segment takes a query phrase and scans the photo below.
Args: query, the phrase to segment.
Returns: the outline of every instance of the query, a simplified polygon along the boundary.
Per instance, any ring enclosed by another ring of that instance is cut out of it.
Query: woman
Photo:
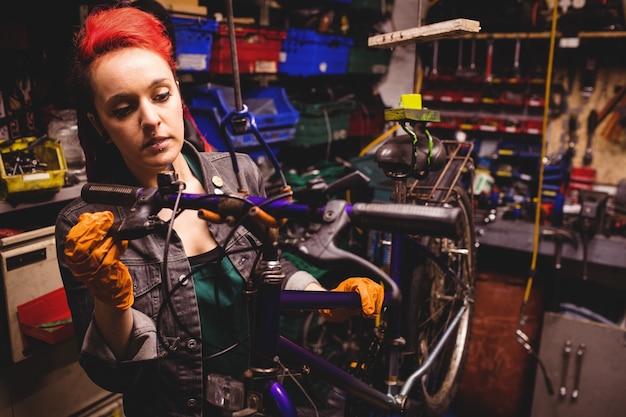
[[[88,204],[79,198],[61,211],[56,222],[56,238],[59,263],[80,349],[80,362],[92,380],[104,389],[124,393],[125,416],[196,416],[219,415],[204,399],[203,383],[209,373],[227,374],[237,378],[246,368],[247,315],[243,295],[244,281],[254,266],[254,252],[249,249],[258,243],[245,229],[239,229],[233,238],[224,242],[231,229],[224,224],[209,224],[198,217],[193,210],[177,214],[167,253],[167,274],[162,273],[166,233],[158,233],[129,241],[119,241],[106,234],[112,224],[127,217],[130,209],[107,204]],[[97,172],[109,174],[101,182],[147,187],[157,186],[157,175],[166,168],[173,169],[188,193],[237,193],[237,180],[228,154],[200,152],[184,139],[184,111],[171,50],[171,42],[161,22],[152,15],[132,7],[96,10],[89,16],[77,37],[73,79],[77,111],[84,116],[83,135],[96,151],[88,163],[99,165]],[[362,295],[364,316],[372,317],[380,312],[384,295],[381,286],[365,278],[349,278],[338,290],[356,290]],[[264,195],[263,180],[259,170],[249,157],[240,153],[238,160],[243,185],[251,195]],[[313,276],[285,263],[286,289],[324,290]],[[164,221],[173,217],[170,209],[164,209],[158,214]],[[163,313],[159,309],[165,302],[168,306]]]

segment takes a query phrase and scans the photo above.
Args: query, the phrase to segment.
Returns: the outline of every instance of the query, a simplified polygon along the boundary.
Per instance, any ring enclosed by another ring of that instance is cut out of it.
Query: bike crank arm
[[[456,329],[462,317],[468,308],[466,306],[462,306],[456,315],[448,328],[447,328],[442,337],[436,345],[421,367],[416,370],[413,374],[408,377],[404,384],[400,393],[401,396],[408,396],[415,382],[425,374],[429,369],[433,362],[439,354],[443,346],[451,336]]]

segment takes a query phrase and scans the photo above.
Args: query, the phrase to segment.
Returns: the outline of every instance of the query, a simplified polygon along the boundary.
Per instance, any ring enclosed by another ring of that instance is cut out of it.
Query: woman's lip
[[[154,148],[161,149],[166,146],[166,142],[170,139],[166,137],[161,137],[157,138],[153,138],[143,146],[146,148]]]

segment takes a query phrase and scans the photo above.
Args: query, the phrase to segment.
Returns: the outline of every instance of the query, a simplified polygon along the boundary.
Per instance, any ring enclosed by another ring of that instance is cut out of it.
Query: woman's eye
[[[114,116],[118,118],[122,118],[128,115],[132,110],[130,106],[126,106],[126,107],[117,108],[114,110],[113,111]]]
[[[155,101],[162,102],[163,102],[170,98],[171,97],[171,93],[169,91],[155,95]]]

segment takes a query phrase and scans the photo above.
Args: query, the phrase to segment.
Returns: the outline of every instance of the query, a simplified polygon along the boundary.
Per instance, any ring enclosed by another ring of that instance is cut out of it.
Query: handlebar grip
[[[135,205],[145,189],[140,187],[111,184],[87,183],[82,187],[81,196],[86,203],[94,203],[109,204],[121,206],[131,206]]]
[[[450,237],[457,238],[462,234],[462,222],[461,209],[457,207],[424,206],[420,205],[383,203],[355,203],[352,208],[351,218],[355,225],[367,228],[412,234]]]

